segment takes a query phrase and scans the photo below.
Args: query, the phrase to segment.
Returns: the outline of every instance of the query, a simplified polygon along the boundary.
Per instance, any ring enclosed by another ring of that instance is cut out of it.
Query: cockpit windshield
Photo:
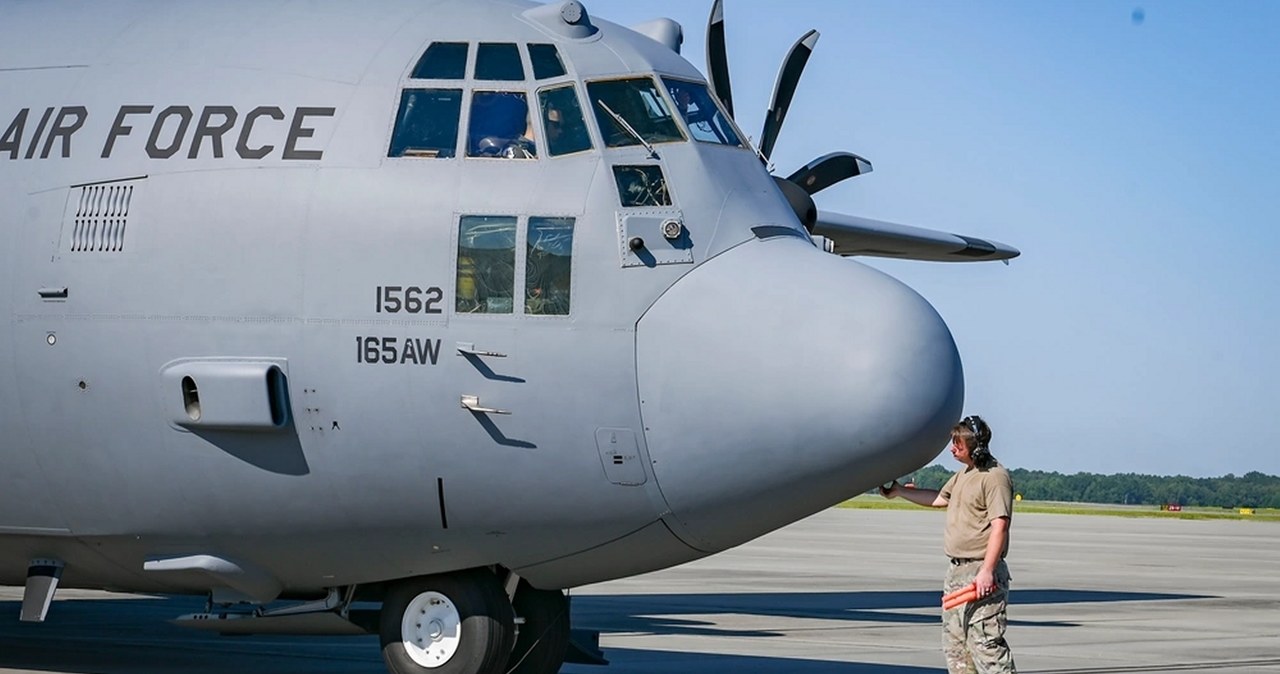
[[[587,88],[591,106],[608,147],[620,147],[640,144],[640,140],[627,129],[628,125],[648,143],[680,142],[686,140],[652,78],[635,78],[587,83]],[[621,124],[610,112],[618,114],[627,124]]]
[[[715,143],[740,147],[742,143],[736,132],[710,94],[705,84],[679,80],[663,78],[663,82],[687,125],[693,138],[697,141]]]

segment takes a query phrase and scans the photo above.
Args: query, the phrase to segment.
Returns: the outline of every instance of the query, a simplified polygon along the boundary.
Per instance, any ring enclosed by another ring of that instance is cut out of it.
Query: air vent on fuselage
[[[129,212],[138,179],[80,186],[72,189],[68,206],[71,223],[69,245],[71,252],[119,252],[124,250]]]

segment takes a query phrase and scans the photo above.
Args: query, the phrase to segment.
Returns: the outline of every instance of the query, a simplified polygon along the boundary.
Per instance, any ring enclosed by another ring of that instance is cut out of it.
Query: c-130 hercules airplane
[[[929,462],[963,406],[962,367],[950,332],[930,305],[903,283],[844,256],[875,255],[936,261],[1008,260],[1019,251],[991,241],[817,211],[812,194],[872,167],[847,151],[826,155],[783,179],[766,166],[816,34],[803,37],[784,61],[758,147],[734,124],[720,0],[715,1],[707,30],[708,79],[679,55],[682,29],[665,18],[630,29],[594,19],[578,1],[398,0],[360,3],[263,1],[229,3],[10,3],[0,26],[0,166],[3,337],[0,356],[0,584],[26,584],[20,619],[43,621],[58,586],[208,596],[208,610],[177,622],[224,633],[378,633],[391,673],[555,673],[570,650],[569,605],[563,589],[681,564],[744,543]]]

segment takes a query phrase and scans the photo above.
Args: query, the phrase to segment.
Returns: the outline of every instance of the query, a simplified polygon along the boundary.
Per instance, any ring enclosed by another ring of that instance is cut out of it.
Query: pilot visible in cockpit
[[[502,158],[536,158],[537,152],[533,137],[534,133],[529,118],[529,107],[523,92],[475,92],[473,96],[468,137],[468,156]]]

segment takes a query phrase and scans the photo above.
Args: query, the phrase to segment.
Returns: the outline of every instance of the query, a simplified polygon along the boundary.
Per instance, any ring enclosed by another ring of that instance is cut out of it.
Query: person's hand
[[[882,485],[879,487],[879,491],[882,496],[887,499],[891,499],[898,496],[898,490],[900,486],[895,479],[888,488]]]
[[[993,571],[985,569],[980,570],[975,579],[975,584],[978,600],[984,599],[994,593],[996,589],[996,585]]]

